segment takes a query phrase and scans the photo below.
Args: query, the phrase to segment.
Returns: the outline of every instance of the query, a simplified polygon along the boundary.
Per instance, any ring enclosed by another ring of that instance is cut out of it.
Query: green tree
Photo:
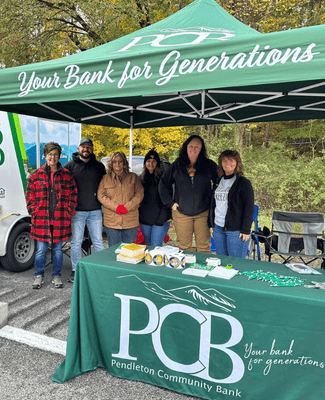
[[[153,0],[149,2],[145,0],[26,0],[1,0],[0,5],[1,24],[0,29],[0,63],[4,66],[8,67],[52,59],[88,49],[108,42],[127,34],[150,25],[176,12],[194,0]],[[272,32],[325,23],[325,11],[320,0],[218,0],[219,4],[227,11],[242,22],[263,33]]]
[[[322,0],[220,0],[219,4],[228,12],[242,22],[262,33],[274,32],[291,29],[322,24],[325,22],[325,12]]]
[[[85,50],[103,44],[151,24],[164,18],[191,2],[185,0],[178,2],[159,0],[154,0],[149,3],[144,0],[39,0],[1,0],[0,5],[1,24],[0,29],[0,63],[8,67],[52,59]]]
[[[145,155],[149,150],[154,148],[161,156],[169,160],[175,149],[178,150],[187,137],[187,131],[182,128],[184,127],[165,127],[167,128],[135,129],[133,132],[132,151],[134,155]],[[124,129],[87,125],[82,125],[82,136],[91,138],[94,143],[94,150],[99,159],[115,151],[122,151],[127,155],[129,154],[130,130]]]
[[[299,211],[307,212],[325,210],[325,167],[322,158],[318,157],[313,159],[310,154],[305,154],[298,158],[295,157],[295,149],[288,147],[285,143],[271,142],[268,148],[264,147],[257,149],[248,149],[244,152],[243,159],[245,170],[245,174],[251,181],[253,185],[255,194],[255,202],[260,205],[261,210],[276,210]]]

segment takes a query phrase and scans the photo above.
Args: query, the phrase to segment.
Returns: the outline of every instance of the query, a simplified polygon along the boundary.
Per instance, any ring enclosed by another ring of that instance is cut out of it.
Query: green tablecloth
[[[208,277],[201,278],[185,275],[181,271],[162,267],[149,266],[144,263],[134,265],[117,262],[113,247],[80,260],[76,272],[72,299],[66,357],[51,379],[60,383],[98,367],[104,367],[114,376],[147,382],[176,391],[208,399],[240,398],[250,400],[322,400],[325,394],[325,291],[298,286],[294,287],[271,287],[267,281],[248,280],[247,276],[239,275],[230,280]],[[241,272],[253,270],[271,271],[288,276],[294,275],[306,279],[306,284],[312,281],[325,282],[325,272],[320,275],[298,275],[283,265],[221,256],[222,264],[230,263]],[[197,254],[197,262],[204,262],[207,255]]]

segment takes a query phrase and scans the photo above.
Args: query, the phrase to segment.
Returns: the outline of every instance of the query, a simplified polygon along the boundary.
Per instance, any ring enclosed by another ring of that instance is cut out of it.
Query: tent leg
[[[132,152],[133,146],[132,148],[133,142],[133,134],[134,120],[133,109],[130,114],[130,134],[129,151],[129,164],[131,172],[132,170],[132,156],[133,156]]]

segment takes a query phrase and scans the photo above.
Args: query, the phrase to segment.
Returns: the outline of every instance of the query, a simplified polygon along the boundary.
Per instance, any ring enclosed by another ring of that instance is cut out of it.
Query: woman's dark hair
[[[58,150],[59,155],[59,159],[60,157],[62,152],[62,148],[61,147],[58,143],[54,142],[48,142],[48,143],[44,145],[43,149],[43,153],[45,157],[53,150]]]
[[[189,167],[190,165],[190,161],[188,157],[187,150],[187,148],[190,142],[195,139],[200,141],[202,145],[202,147],[195,165],[196,168],[196,166],[204,164],[207,158],[206,147],[204,141],[200,136],[196,135],[191,135],[183,144],[180,150],[178,160],[179,160],[181,164],[185,165],[185,167]]]
[[[153,158],[157,161],[157,165],[154,171],[154,179],[157,184],[162,174],[160,167],[160,158],[158,154],[155,150],[150,150],[146,155],[144,161],[144,165],[140,178],[143,185],[145,185],[148,178],[151,178],[151,175],[148,170],[146,166],[146,161]]]
[[[109,157],[109,159],[107,163],[107,173],[110,173],[114,171],[113,168],[113,163],[114,159],[118,156],[122,156],[121,157],[123,161],[123,168],[126,173],[130,172],[129,171],[129,164],[127,160],[126,155],[122,152],[113,152]]]
[[[232,159],[236,161],[236,167],[234,171],[234,175],[235,174],[243,175],[243,166],[240,155],[238,151],[232,150],[224,150],[220,155],[218,159],[218,173],[221,178],[225,173],[222,167],[222,162],[225,157],[228,158]]]
[[[150,176],[150,174],[147,168],[144,166],[143,170],[140,177],[142,185],[143,183],[144,185]],[[154,174],[154,179],[156,183],[158,183],[162,174],[162,173],[159,167],[157,166],[155,170],[153,176]]]

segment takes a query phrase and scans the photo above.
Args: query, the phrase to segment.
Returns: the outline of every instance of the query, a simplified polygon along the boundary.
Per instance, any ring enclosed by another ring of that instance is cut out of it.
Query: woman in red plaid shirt
[[[71,220],[77,205],[77,187],[75,181],[67,169],[63,168],[59,161],[62,150],[60,144],[53,142],[49,142],[43,148],[43,153],[46,160],[46,164],[37,170],[29,177],[26,194],[27,209],[32,218],[31,237],[37,241],[37,248],[34,265],[36,269],[34,281],[32,287],[37,290],[42,286],[46,261],[46,253],[50,242],[53,252],[53,263],[52,282],[56,288],[62,288],[63,286],[60,276],[63,260],[62,243],[71,237]]]

